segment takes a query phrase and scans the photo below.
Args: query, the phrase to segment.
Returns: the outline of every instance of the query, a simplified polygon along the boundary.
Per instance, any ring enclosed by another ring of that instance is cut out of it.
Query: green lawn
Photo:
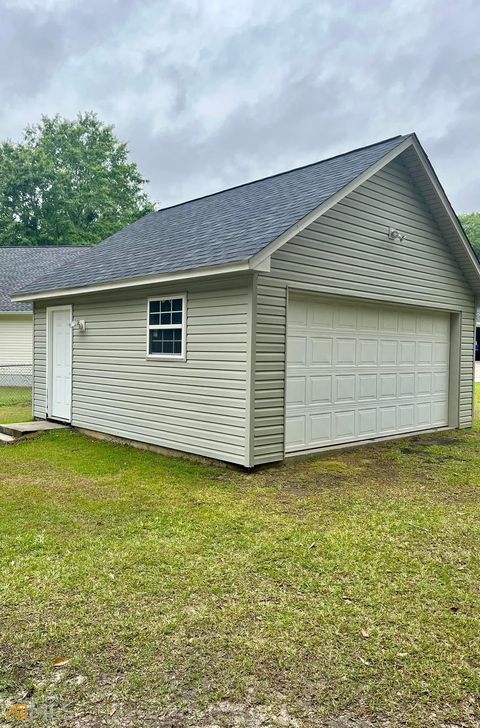
[[[0,387],[0,424],[7,423],[28,421],[32,419],[31,398],[31,387]]]
[[[480,424],[474,430],[416,438],[261,470],[253,474],[168,458],[61,431],[0,450],[0,691],[5,698],[51,708],[49,725],[184,728],[196,726],[286,726],[352,728],[363,718],[376,726],[479,726],[480,717]],[[57,659],[68,660],[62,667],[54,667]]]

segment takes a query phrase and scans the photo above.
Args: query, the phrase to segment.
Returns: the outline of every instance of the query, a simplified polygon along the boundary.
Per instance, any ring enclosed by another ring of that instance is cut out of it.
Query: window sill
[[[153,354],[146,355],[147,360],[160,361],[164,361],[185,362],[187,357],[183,355],[165,355],[161,354],[157,355]]]

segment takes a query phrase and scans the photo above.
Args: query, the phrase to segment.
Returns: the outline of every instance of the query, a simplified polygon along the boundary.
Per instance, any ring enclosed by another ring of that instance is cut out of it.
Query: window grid
[[[177,295],[166,298],[149,299],[147,313],[147,356],[157,358],[181,358],[185,358],[185,326],[186,299],[185,295]]]

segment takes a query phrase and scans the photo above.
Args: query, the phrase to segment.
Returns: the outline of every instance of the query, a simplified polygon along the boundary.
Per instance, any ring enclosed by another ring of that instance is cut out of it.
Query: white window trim
[[[186,340],[187,318],[187,293],[170,293],[165,295],[152,296],[147,299],[147,305],[146,328],[147,332],[146,351],[146,358],[156,360],[165,360],[186,361]],[[168,353],[153,354],[149,352],[150,330],[172,329],[176,329],[180,328],[178,324],[158,325],[149,325],[150,305],[150,301],[165,301],[174,299],[182,299],[182,323],[181,327],[182,335],[181,343],[182,347],[182,354],[166,354]]]

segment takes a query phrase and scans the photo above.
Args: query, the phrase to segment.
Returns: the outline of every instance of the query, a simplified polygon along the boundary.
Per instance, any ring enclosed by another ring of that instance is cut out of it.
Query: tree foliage
[[[52,118],[44,116],[39,124],[26,128],[19,144],[6,141],[0,144],[0,245],[86,245],[98,242],[152,210],[153,206],[143,188],[147,181],[140,173],[136,164],[129,161],[127,145],[119,141],[113,133],[113,127],[103,124],[94,113],[83,113],[72,121],[56,116]]]
[[[478,258],[480,259],[480,212],[465,214],[459,216],[460,220],[469,239],[475,251]]]

